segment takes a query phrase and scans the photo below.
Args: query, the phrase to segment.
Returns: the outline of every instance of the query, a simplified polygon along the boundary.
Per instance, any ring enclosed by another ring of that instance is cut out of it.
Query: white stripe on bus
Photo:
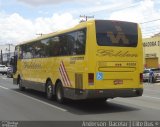
[[[64,64],[62,60],[62,65],[67,79],[68,85],[71,86],[71,83],[66,70]]]
[[[59,68],[60,75],[62,80],[62,85],[65,86],[66,86],[66,82],[63,76],[61,68]]]
[[[60,65],[61,66],[63,74],[64,74],[65,79],[67,83],[67,86],[70,86],[69,79],[68,80],[67,75],[64,67],[62,61]]]
[[[62,78],[64,82],[64,86],[67,86],[67,82],[62,69],[60,66],[59,70],[60,68],[60,73]]]
[[[64,79],[66,87],[67,85],[68,87],[68,82],[66,77],[65,74],[64,70],[62,66],[63,65],[60,65],[61,73]]]

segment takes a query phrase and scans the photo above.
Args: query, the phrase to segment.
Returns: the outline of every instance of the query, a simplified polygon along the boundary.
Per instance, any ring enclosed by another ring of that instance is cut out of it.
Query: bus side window
[[[66,38],[66,35],[61,35],[60,38],[60,43],[59,41],[60,47],[59,54],[60,56],[64,56],[68,55],[68,46]]]
[[[85,54],[85,50],[86,40],[86,29],[82,30],[77,31],[77,35],[76,44],[76,53],[77,55],[81,55]]]
[[[76,43],[75,38],[76,40],[75,35],[76,37],[76,32],[71,32],[73,33],[68,33],[67,36],[68,49],[69,55],[76,55]]]
[[[30,46],[32,45],[26,44],[28,45],[24,45],[22,48],[23,56],[24,59],[28,59],[32,58],[32,54],[30,53],[32,53],[32,49],[34,49]]]
[[[19,59],[23,59],[23,53],[22,46],[20,46],[19,49]]]
[[[52,56],[56,56],[60,55],[60,37],[58,35],[57,37],[53,37],[52,40],[52,44],[51,42],[52,45],[50,50],[52,51],[51,55],[52,53]]]

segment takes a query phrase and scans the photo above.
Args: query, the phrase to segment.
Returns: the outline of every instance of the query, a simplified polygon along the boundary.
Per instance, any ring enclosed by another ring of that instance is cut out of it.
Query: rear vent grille
[[[77,73],[75,75],[75,88],[79,89],[83,89],[83,74]]]

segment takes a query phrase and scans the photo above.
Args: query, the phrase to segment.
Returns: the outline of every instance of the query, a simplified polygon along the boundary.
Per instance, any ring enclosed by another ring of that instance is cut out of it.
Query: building
[[[143,43],[144,59],[144,67],[147,68],[160,68],[160,35],[158,34],[155,35],[155,36],[149,38],[145,38],[143,39]]]
[[[0,45],[0,64],[7,64],[5,65],[9,64],[9,62],[10,58],[14,55],[15,45],[9,44],[3,44],[5,45]]]

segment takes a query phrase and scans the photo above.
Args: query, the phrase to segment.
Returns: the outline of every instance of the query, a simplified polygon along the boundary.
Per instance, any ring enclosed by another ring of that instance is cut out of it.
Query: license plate
[[[123,80],[119,80],[118,78],[118,80],[114,80],[114,85],[119,85],[123,84]]]

